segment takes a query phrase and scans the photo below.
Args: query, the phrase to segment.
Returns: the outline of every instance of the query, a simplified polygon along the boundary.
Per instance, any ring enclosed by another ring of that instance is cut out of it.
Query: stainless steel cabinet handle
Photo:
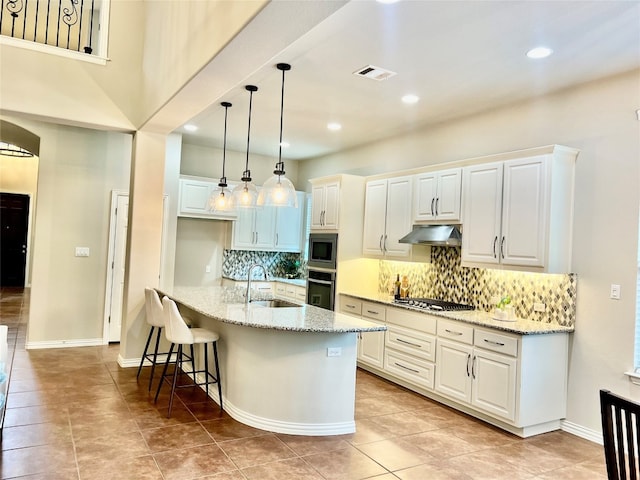
[[[394,362],[395,365],[406,370],[416,373],[420,373],[420,371],[418,370],[413,369],[405,366],[396,362]]]
[[[278,245],[279,245],[279,238],[278,233],[276,233],[275,244]]]
[[[255,235],[255,243],[258,243],[258,232],[256,232]]]
[[[501,258],[503,259],[505,258],[504,253],[504,248],[503,250],[505,240],[505,236],[503,236],[501,240],[500,249]]]
[[[379,315],[379,312],[368,310],[367,309],[367,313],[375,315]]]
[[[467,376],[470,376],[470,368],[469,364],[471,359],[471,354],[468,354],[466,369]]]
[[[435,207],[435,215],[438,216],[438,208],[439,198],[436,198]]]
[[[348,307],[346,308],[354,309],[356,308],[355,305],[350,305],[348,304],[344,306]]]
[[[387,236],[385,233],[384,237],[383,246],[383,252],[387,253]]]
[[[400,338],[396,338],[396,341],[415,347],[420,348],[422,348],[422,345],[409,342]]]
[[[498,238],[497,236],[494,237],[493,248],[493,254],[494,258],[497,258],[496,250],[496,246]]]
[[[435,216],[434,207],[435,198],[436,197],[432,198],[431,205],[431,215],[434,216]]]
[[[383,239],[383,235],[381,235],[379,241],[379,250],[380,248],[381,252],[383,252],[383,248],[382,243]]]
[[[451,334],[458,335],[462,335],[463,333],[461,332],[453,331],[449,329],[445,329],[446,332]]]
[[[484,343],[485,342],[492,345],[501,346],[505,346],[505,344],[500,342],[493,341],[486,339],[484,339]]]
[[[476,361],[477,358],[474,354],[472,364],[472,378],[475,379],[476,377],[475,371]]]
[[[308,283],[313,283],[325,285],[332,285],[333,283],[334,282],[323,280],[311,279],[307,279]]]

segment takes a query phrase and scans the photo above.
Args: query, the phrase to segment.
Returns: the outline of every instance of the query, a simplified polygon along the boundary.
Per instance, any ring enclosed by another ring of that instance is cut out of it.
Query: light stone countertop
[[[307,283],[306,279],[300,278],[292,279],[281,277],[269,277],[268,280],[264,280],[262,276],[259,275],[254,277],[251,281],[262,282],[278,282],[290,284],[298,286],[306,287]],[[238,277],[224,276],[223,278],[239,282],[246,282],[247,280],[246,276],[242,278]],[[258,273],[261,274],[260,270]]]
[[[574,332],[574,327],[563,326],[557,323],[548,323],[519,318],[515,321],[506,321],[493,319],[490,313],[481,310],[465,311],[450,311],[446,312],[434,311],[427,311],[407,305],[394,303],[392,298],[388,296],[373,295],[373,296],[359,294],[341,293],[344,295],[366,301],[382,304],[396,308],[400,308],[427,315],[431,315],[448,319],[455,320],[475,325],[523,335],[551,334],[552,333],[569,333]]]
[[[244,304],[245,288],[233,286],[219,287],[186,287],[176,286],[171,289],[156,289],[161,297],[165,295],[172,299],[176,302],[206,316],[226,323],[259,328],[303,332],[341,333],[374,331],[387,330],[385,326],[343,314],[308,305],[302,305],[298,307],[288,307],[272,308],[253,303]],[[256,301],[274,299],[273,295],[263,293],[252,289],[252,299]]]

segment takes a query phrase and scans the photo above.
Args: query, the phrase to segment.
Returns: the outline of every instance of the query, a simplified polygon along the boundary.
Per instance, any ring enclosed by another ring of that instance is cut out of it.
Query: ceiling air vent
[[[367,78],[378,81],[382,81],[393,76],[397,73],[375,66],[369,65],[353,72],[355,75]]]

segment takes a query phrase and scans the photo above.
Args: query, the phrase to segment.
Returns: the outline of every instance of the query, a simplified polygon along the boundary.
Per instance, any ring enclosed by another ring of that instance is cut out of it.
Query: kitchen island
[[[196,326],[216,331],[220,335],[219,355],[225,411],[236,420],[256,428],[281,433],[301,435],[334,435],[355,432],[354,410],[355,398],[356,347],[358,333],[386,330],[385,326],[308,305],[273,307],[262,301],[274,298],[254,290],[251,303],[245,305],[245,289],[236,287],[175,287],[171,289],[158,289],[160,296],[165,295],[174,300]],[[209,392],[213,399],[217,401],[217,392]]]

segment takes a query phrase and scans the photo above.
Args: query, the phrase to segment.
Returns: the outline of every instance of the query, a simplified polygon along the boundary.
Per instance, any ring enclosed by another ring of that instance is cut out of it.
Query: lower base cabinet
[[[477,417],[522,437],[526,437],[559,429],[561,420],[566,416],[566,408],[569,334],[560,333],[520,335],[398,308],[373,304],[359,299],[341,295],[341,312],[384,323],[388,327],[382,342],[379,337],[382,332],[363,333],[358,346],[358,365],[362,368],[428,397]]]

